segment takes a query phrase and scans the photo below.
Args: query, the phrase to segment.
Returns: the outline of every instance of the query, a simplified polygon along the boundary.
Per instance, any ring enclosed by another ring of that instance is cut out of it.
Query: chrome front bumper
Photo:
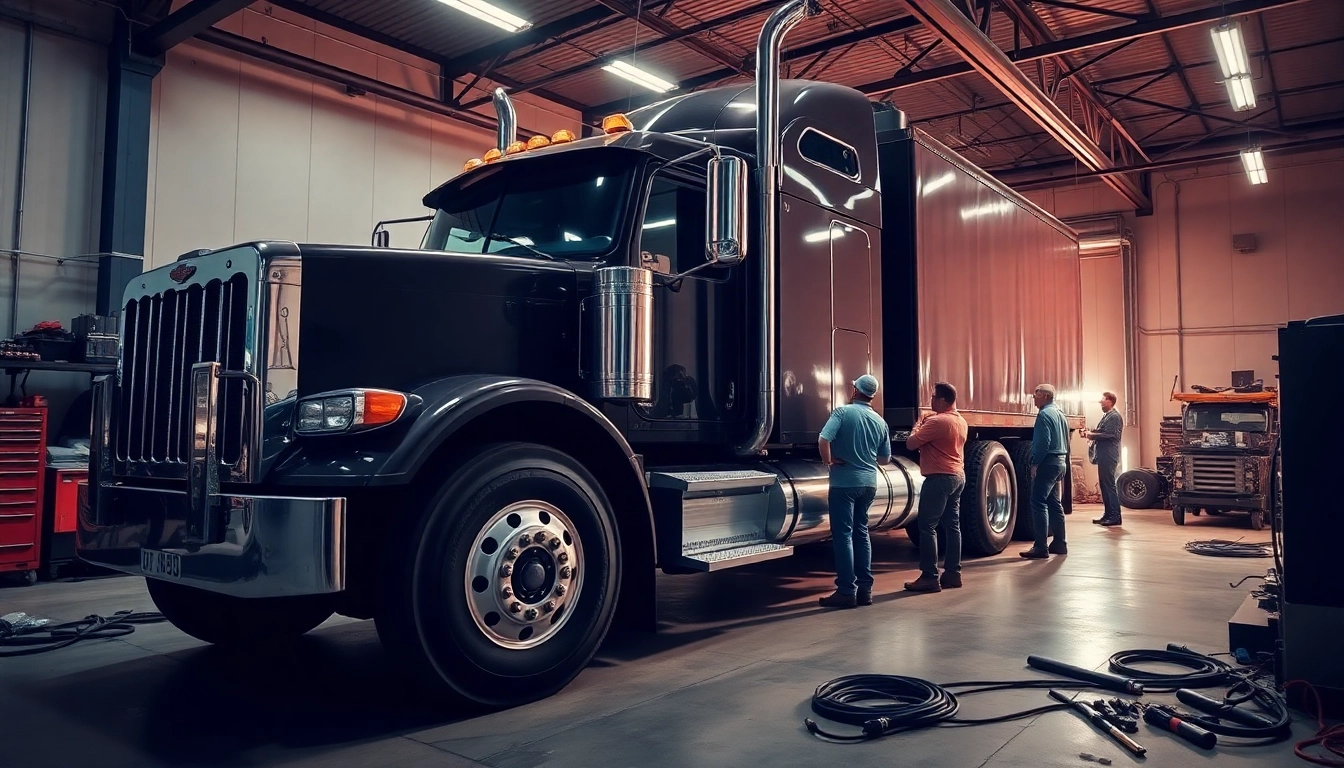
[[[80,493],[77,547],[79,558],[99,566],[142,576],[141,550],[164,552],[180,557],[180,572],[169,580],[188,586],[239,597],[256,598],[328,594],[345,589],[346,500],[342,498],[303,498],[211,492],[211,516],[219,521],[218,532],[210,541],[198,541],[191,535],[192,499],[186,489],[172,490],[124,485],[113,476],[109,438],[110,427],[107,403],[113,387],[109,376],[95,383],[89,481]]]

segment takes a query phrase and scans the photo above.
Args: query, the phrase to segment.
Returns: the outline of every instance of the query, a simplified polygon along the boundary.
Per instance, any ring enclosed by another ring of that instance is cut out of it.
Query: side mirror
[[[746,164],[740,157],[719,156],[711,159],[708,164],[708,185],[706,246],[708,262],[722,266],[735,265],[746,257],[748,238],[748,210],[749,180]]]

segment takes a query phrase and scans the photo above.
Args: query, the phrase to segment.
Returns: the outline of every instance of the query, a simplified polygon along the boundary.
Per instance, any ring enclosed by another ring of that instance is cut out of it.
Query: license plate
[[[147,576],[169,579],[181,579],[181,559],[179,555],[167,552],[145,549],[141,549],[141,561],[142,573]]]

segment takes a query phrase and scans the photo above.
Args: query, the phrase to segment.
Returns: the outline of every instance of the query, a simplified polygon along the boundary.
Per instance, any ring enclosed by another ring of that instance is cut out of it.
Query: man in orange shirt
[[[921,575],[916,581],[905,583],[905,590],[917,592],[939,592],[943,588],[958,588],[962,586],[961,565],[960,496],[965,486],[963,449],[968,433],[968,425],[955,408],[956,389],[945,381],[934,385],[931,407],[934,413],[921,419],[906,441],[907,448],[920,451],[920,471],[924,479],[919,501],[918,519]],[[936,529],[943,529],[945,539],[944,572],[939,579]]]

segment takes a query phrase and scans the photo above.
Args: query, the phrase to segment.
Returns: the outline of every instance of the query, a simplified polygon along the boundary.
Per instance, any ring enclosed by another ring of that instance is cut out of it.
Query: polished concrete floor
[[[1090,766],[1080,752],[1112,759],[1115,764],[1300,766],[1289,743],[1251,747],[1226,744],[1208,754],[1144,725],[1137,737],[1149,750],[1146,760],[1135,760],[1071,712],[1050,712],[1032,720],[970,728],[927,730],[854,745],[823,743],[802,727],[814,687],[837,676],[862,672],[903,674],[938,681],[1034,677],[1023,663],[1032,652],[1099,669],[1113,651],[1184,643],[1204,652],[1226,651],[1226,623],[1255,581],[1231,590],[1229,582],[1267,570],[1270,560],[1197,557],[1181,547],[1189,539],[1267,540],[1268,532],[1249,532],[1240,518],[1195,518],[1179,529],[1164,511],[1129,512],[1123,528],[1103,529],[1089,523],[1097,509],[1083,505],[1070,518],[1070,555],[1041,562],[1022,561],[1016,544],[999,557],[967,562],[964,589],[923,596],[901,592],[901,582],[914,577],[915,551],[902,531],[876,536],[877,599],[873,607],[839,612],[820,610],[814,600],[828,590],[829,547],[803,548],[791,558],[718,574],[659,578],[658,606],[663,627],[658,634],[613,639],[567,690],[534,705],[472,718],[447,716],[414,704],[389,668],[370,623],[334,619],[283,654],[239,657],[203,645],[165,624],[142,627],[125,639],[94,641],[40,656],[0,659],[0,766],[134,768],[175,765],[416,767],[485,765],[506,768],[544,766]],[[125,609],[152,610],[140,579],[106,578],[0,589],[0,614],[21,610],[63,621]],[[965,717],[983,717],[1049,703],[1042,690],[981,695],[962,700]],[[1295,732],[1306,737],[1313,729],[1303,718]]]

